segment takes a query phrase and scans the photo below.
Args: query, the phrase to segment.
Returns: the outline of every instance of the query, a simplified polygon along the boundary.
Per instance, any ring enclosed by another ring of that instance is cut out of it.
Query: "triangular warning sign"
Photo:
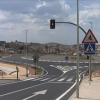
[[[85,52],[86,53],[94,53],[95,52],[91,45],[89,44]]]
[[[98,42],[91,30],[89,29],[87,33],[82,42],[83,43],[98,43]]]

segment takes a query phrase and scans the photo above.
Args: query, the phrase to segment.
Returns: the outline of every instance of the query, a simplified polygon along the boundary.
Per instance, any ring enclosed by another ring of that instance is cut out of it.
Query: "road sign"
[[[64,58],[67,60],[70,58],[67,56]]]
[[[84,54],[87,55],[91,55],[95,54],[95,44],[84,44]]]
[[[82,42],[83,43],[98,43],[97,39],[96,38],[90,29],[89,29],[87,33]]]

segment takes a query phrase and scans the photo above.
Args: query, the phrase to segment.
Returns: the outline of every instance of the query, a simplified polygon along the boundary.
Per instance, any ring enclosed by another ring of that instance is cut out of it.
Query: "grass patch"
[[[87,55],[82,55],[82,57],[78,59],[83,60],[88,60],[87,57]],[[75,59],[73,60],[77,59],[77,56],[73,56],[71,57],[69,58],[71,59]],[[91,60],[94,60],[93,56],[92,58],[91,56]]]
[[[31,67],[32,69],[36,70],[36,75],[41,75],[43,70],[39,68]]]

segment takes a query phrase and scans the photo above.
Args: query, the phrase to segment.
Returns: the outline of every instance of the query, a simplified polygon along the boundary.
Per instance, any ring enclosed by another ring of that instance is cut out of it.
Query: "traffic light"
[[[55,21],[56,20],[52,19],[50,21],[50,27],[51,29],[55,29]]]
[[[89,59],[89,55],[87,55],[87,59]]]

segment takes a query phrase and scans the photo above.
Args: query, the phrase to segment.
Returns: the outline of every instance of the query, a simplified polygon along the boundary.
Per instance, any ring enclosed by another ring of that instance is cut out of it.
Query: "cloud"
[[[63,22],[70,22],[77,23],[77,21],[76,2],[64,0],[48,0],[36,1],[38,0],[30,1],[32,0],[27,1],[21,0],[23,1],[1,1],[0,6],[0,27],[1,35],[2,33],[1,39],[6,39],[6,41],[13,41],[17,40],[22,41],[26,41],[26,29],[28,29],[28,42],[32,42],[34,38],[35,43],[36,42],[44,43],[51,42],[57,42],[65,44],[65,41],[67,41],[67,44],[73,44],[77,43],[77,27],[73,25],[67,24],[60,24],[56,23],[56,28],[53,30],[50,29],[50,19],[55,19],[56,21]],[[92,21],[93,23],[93,29],[97,36],[99,37],[98,33],[96,30],[100,31],[99,26],[100,26],[99,21],[100,15],[99,8],[100,3],[90,3],[86,5],[86,2],[82,3],[81,2],[80,10],[79,15],[80,13],[79,19],[80,17],[80,26],[81,26],[87,31],[90,27],[89,21]],[[80,29],[80,43],[85,35]]]

